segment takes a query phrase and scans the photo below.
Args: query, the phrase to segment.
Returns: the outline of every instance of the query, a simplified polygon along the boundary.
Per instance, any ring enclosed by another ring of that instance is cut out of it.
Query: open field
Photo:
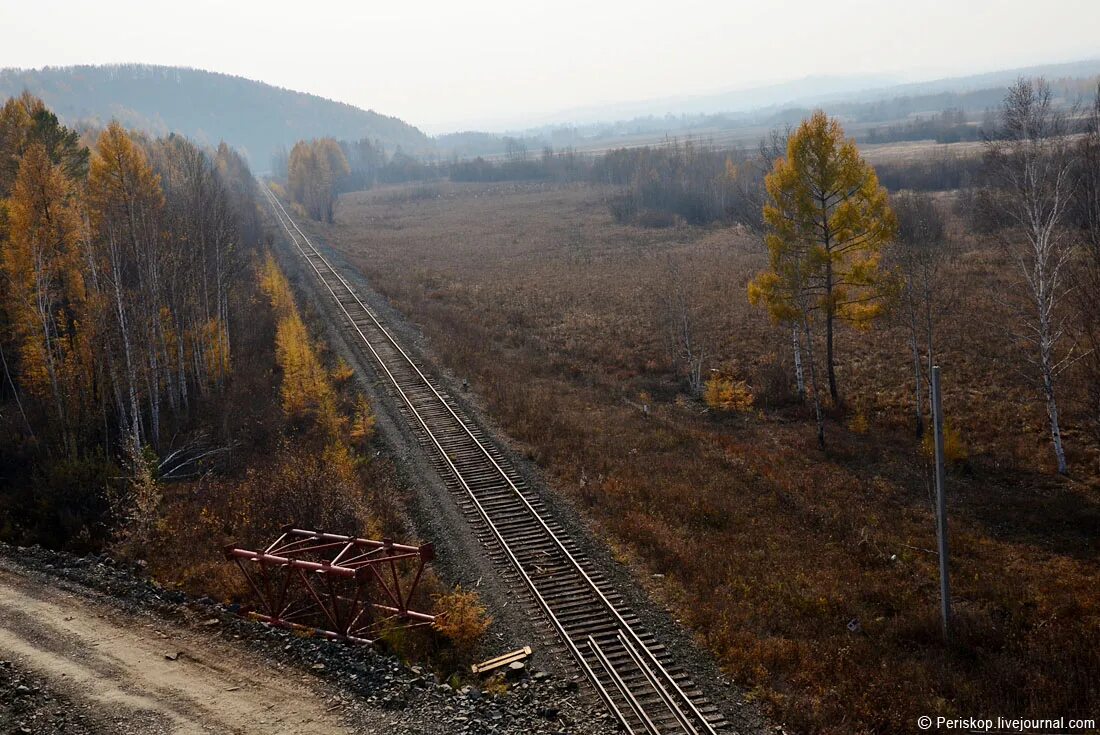
[[[489,411],[653,589],[671,604],[737,680],[755,689],[777,718],[801,730],[840,733],[909,730],[919,714],[1071,715],[1096,711],[1100,674],[1100,614],[1095,593],[1100,449],[1073,402],[1082,387],[1067,380],[1066,438],[1073,479],[1053,478],[1042,407],[1018,372],[1019,356],[1003,334],[1004,313],[993,293],[1008,290],[1008,267],[994,248],[964,237],[969,250],[950,277],[966,294],[945,317],[941,350],[949,423],[962,434],[969,456],[950,477],[951,544],[957,616],[956,646],[939,642],[935,546],[926,463],[911,436],[910,361],[901,330],[886,321],[867,334],[841,333],[838,378],[849,409],[832,417],[827,453],[814,449],[812,419],[792,399],[788,338],[745,302],[745,284],[765,262],[761,246],[747,234],[716,228],[645,229],[614,224],[604,203],[611,190],[586,186],[444,185],[347,194],[337,210],[337,225],[314,226],[425,332],[438,358],[470,383]],[[663,282],[689,282],[694,313],[713,366],[746,381],[756,396],[752,412],[717,416],[686,396],[662,324]]]

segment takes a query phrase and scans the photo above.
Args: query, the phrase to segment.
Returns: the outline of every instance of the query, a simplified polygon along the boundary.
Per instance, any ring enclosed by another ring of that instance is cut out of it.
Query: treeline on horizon
[[[547,126],[505,135],[471,131],[443,134],[435,138],[437,147],[445,157],[500,156],[511,144],[520,143],[533,151],[548,147],[562,149],[639,135],[669,135],[703,141],[717,133],[752,127],[763,128],[795,126],[814,111],[805,105],[743,113],[716,113],[652,115],[625,120],[568,126]],[[879,143],[931,139],[941,143],[980,139],[980,129],[994,117],[1008,88],[1006,83],[969,91],[918,92],[877,100],[821,103],[829,113],[854,126],[850,133],[857,142]],[[1096,76],[1058,78],[1050,83],[1057,99],[1064,103],[1087,99],[1097,82]]]
[[[760,225],[760,194],[764,176],[776,159],[782,157],[791,123],[776,126],[756,147],[716,146],[696,139],[669,139],[664,144],[616,148],[603,153],[584,153],[572,147],[531,149],[527,138],[503,137],[504,153],[499,156],[449,160],[411,155],[398,148],[390,152],[379,140],[331,141],[331,151],[338,148],[343,158],[329,167],[340,172],[320,177],[325,181],[294,188],[300,192],[307,188],[324,191],[323,199],[330,199],[321,217],[300,195],[290,194],[310,217],[331,221],[337,195],[386,184],[427,183],[445,180],[461,183],[541,182],[610,184],[620,189],[608,202],[615,221],[664,228],[681,223],[704,225],[714,223]],[[986,166],[980,154],[941,148],[929,155],[891,158],[876,165],[876,174],[887,190],[927,192],[962,191],[958,208],[971,230],[993,232],[1000,225],[984,194]],[[995,140],[1003,135],[996,107],[986,107],[979,121],[960,107],[947,107],[938,113],[918,116],[888,126],[865,128],[862,140],[867,143],[933,140],[942,143]],[[1054,105],[1071,113],[1070,95],[1082,95],[1081,80],[1064,80],[1049,86]],[[889,119],[913,103],[908,99],[861,104],[878,111],[870,117]],[[287,181],[291,157],[283,150],[271,161],[275,180]],[[1082,132],[1088,120],[1079,114],[1069,119],[1073,132]],[[989,104],[993,99],[983,89],[979,99]],[[935,95],[940,102],[961,95]]]
[[[669,227],[680,222],[697,225],[740,222],[754,226],[759,221],[759,191],[768,168],[782,153],[785,131],[777,129],[756,148],[710,146],[695,140],[672,139],[660,145],[617,148],[601,154],[582,153],[573,148],[555,149],[548,146],[534,153],[519,139],[510,139],[504,157],[443,161],[412,156],[398,149],[391,153],[376,140],[340,141],[330,138],[300,141],[290,153],[281,150],[271,161],[275,180],[290,184],[288,195],[313,219],[331,221],[338,194],[393,184],[426,184],[447,180],[458,183],[541,182],[607,184],[621,189],[608,203],[615,220],[651,227]],[[890,191],[908,190],[928,192],[968,189],[981,183],[983,164],[980,156],[967,156],[945,148],[931,156],[880,163],[876,168],[881,181]],[[946,111],[939,119],[958,126],[958,113]],[[321,146],[327,151],[318,157],[309,152]],[[975,226],[988,230],[988,222],[975,222]]]
[[[74,542],[91,547],[104,539],[110,499],[104,492],[127,464],[153,467],[153,472],[185,471],[193,455],[167,451],[199,407],[222,391],[232,369],[234,337],[247,309],[239,288],[249,252],[262,236],[252,174],[241,156],[225,144],[206,150],[178,135],[152,139],[113,122],[101,130],[78,132],[62,125],[40,99],[25,93],[0,107],[0,372],[0,475],[0,536],[11,539],[31,538],[50,543]]]

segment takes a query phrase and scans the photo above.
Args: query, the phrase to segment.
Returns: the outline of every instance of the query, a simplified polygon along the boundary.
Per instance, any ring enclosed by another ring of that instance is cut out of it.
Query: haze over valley
[[[53,735],[373,733],[407,735],[711,735],[1100,732],[1100,43],[1100,4],[1089,2],[739,2],[378,3],[54,2],[5,2],[0,16],[0,732]]]

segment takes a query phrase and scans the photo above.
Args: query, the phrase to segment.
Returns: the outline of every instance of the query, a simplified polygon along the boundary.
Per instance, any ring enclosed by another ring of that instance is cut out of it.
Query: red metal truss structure
[[[397,544],[388,538],[378,541],[290,527],[285,527],[279,537],[261,552],[230,545],[225,548],[225,557],[238,565],[259,602],[258,609],[248,611],[252,617],[279,627],[313,631],[328,638],[370,645],[385,624],[408,626],[432,624],[436,617],[409,608],[409,604],[421,578],[425,565],[435,557],[432,545],[412,546]]]

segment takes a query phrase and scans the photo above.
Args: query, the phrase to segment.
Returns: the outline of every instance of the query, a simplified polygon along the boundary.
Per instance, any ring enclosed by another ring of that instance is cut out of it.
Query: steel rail
[[[482,505],[429,426],[383,360],[317,268],[310,260],[282,219],[284,214],[290,220],[284,209],[282,215],[275,213],[295,246],[299,250],[360,336],[405,403],[437,450],[472,499],[484,521],[494,534],[498,543],[523,578],[562,639],[585,670],[586,676],[595,682],[597,690],[616,717],[630,734],[633,730],[623,714],[604,688],[554,613],[549,604],[541,594]],[[268,193],[269,198],[282,210],[282,206],[272,194]],[[326,261],[330,271],[336,272]]]
[[[699,732],[660,680],[665,681],[710,735],[718,735],[712,724],[680,686],[565,545],[486,447],[440,393],[349,284],[294,221],[268,187],[263,185],[264,192],[283,229],[359,335],[457,481],[463,488],[506,556],[523,579],[565,643],[621,723],[631,732],[631,727],[596,675],[549,603],[544,597],[479,499],[436,435],[388,366],[312,258],[319,260],[366,315],[395,351],[399,354],[504,481],[529,514],[568,562],[571,568],[614,620],[627,652],[657,695],[687,733]],[[291,227],[312,252],[312,257],[300,244]],[[620,679],[618,671],[608,670],[613,679]],[[647,662],[639,658],[638,649],[643,652]],[[606,658],[600,650],[601,663]]]

